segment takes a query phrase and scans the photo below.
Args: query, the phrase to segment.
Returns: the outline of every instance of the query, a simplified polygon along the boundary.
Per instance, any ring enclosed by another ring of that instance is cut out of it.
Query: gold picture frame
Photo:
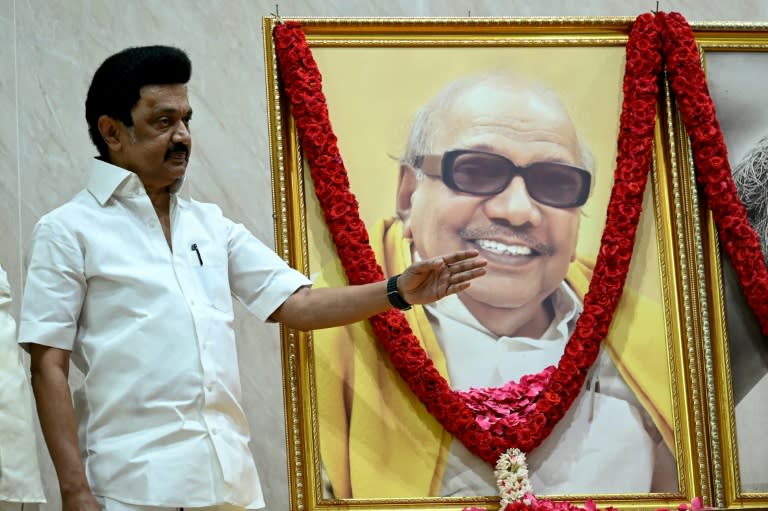
[[[467,74],[515,64],[515,71],[546,83],[565,103],[576,127],[595,126],[585,138],[595,154],[596,184],[582,219],[578,250],[594,257],[598,249],[616,156],[625,48],[632,18],[384,19],[326,19],[306,18],[293,20],[300,22],[321,72],[331,120],[349,175],[352,190],[359,199],[361,216],[370,233],[376,218],[393,213],[397,182],[398,151],[405,140],[407,119],[439,89],[440,85]],[[550,496],[582,503],[588,498],[623,509],[651,510],[700,497],[712,503],[713,495],[708,465],[710,457],[701,326],[695,316],[699,300],[690,266],[696,255],[691,237],[693,219],[688,205],[693,194],[679,174],[678,151],[670,97],[660,94],[654,162],[625,293],[651,296],[660,313],[654,320],[664,334],[651,340],[665,376],[657,379],[657,391],[668,405],[669,430],[660,436],[676,458],[674,490],[592,493],[579,490]],[[471,506],[498,508],[498,498],[491,495],[439,496],[353,495],[340,497],[327,494],[328,478],[320,444],[328,436],[318,405],[318,372],[335,370],[332,358],[317,358],[325,331],[304,333],[283,328],[282,341],[291,510],[352,508],[389,511],[399,508],[459,510]],[[277,251],[286,261],[312,278],[334,285],[345,282],[312,187],[288,107],[281,89],[272,31],[281,20],[263,18]],[[639,325],[633,311],[621,307],[613,324]],[[372,339],[355,339],[356,343],[376,343]]]
[[[768,386],[768,344],[747,304],[735,273],[722,250],[712,215],[701,206],[694,204],[690,215],[701,220],[690,237],[699,241],[696,285],[702,307],[702,345],[707,353],[702,359],[705,364],[702,372],[707,393],[714,503],[723,508],[764,509],[768,506],[768,464],[765,457],[765,442],[758,436],[764,428],[768,410],[763,404]],[[761,120],[763,87],[756,85],[768,64],[768,24],[748,23],[713,23],[692,23],[700,50],[709,88],[728,149],[729,160],[738,189],[739,162],[768,134],[768,123]],[[679,135],[681,162],[686,183],[693,182],[694,165],[681,123],[677,118],[676,125]]]

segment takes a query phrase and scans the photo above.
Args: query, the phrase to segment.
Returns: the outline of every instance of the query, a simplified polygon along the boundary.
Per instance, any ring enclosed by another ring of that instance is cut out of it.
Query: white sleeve
[[[292,268],[272,250],[259,240],[242,225],[232,223],[228,242],[229,262],[229,278],[232,294],[255,315],[264,321],[294,293],[300,288],[313,285],[311,280],[301,273]]]
[[[71,351],[76,337],[78,320],[87,289],[84,268],[84,254],[77,243],[62,226],[46,222],[41,220],[34,230],[32,244],[27,257],[27,277],[21,307],[19,330],[19,342],[23,345],[30,343],[41,344]]]

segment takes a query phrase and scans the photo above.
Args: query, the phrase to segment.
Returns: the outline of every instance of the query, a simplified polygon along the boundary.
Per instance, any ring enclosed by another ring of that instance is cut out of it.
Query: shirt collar
[[[497,340],[513,339],[520,341],[528,341],[541,347],[541,341],[550,340],[567,340],[570,335],[573,323],[582,310],[582,303],[564,280],[549,298],[554,311],[554,317],[545,332],[538,338],[500,336]],[[444,315],[490,336],[495,336],[472,315],[456,294],[447,296],[436,302],[426,305],[427,309],[439,316]]]
[[[90,192],[103,207],[112,196],[135,196],[144,193],[144,187],[140,179],[135,173],[97,158],[94,158],[90,163],[87,188]],[[170,191],[173,195],[178,193],[184,182],[183,176],[170,186]]]

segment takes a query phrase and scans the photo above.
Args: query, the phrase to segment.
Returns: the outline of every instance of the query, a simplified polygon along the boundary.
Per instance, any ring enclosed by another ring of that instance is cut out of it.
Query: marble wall
[[[126,47],[147,44],[171,44],[187,50],[194,64],[189,96],[195,112],[193,127],[195,146],[189,173],[192,194],[202,200],[219,203],[227,215],[242,222],[268,243],[274,244],[261,18],[276,10],[276,1],[255,0],[0,0],[0,238],[0,263],[7,270],[15,299],[14,314],[18,311],[19,296],[23,285],[22,259],[36,221],[43,214],[66,201],[84,186],[87,162],[96,152],[88,137],[84,114],[84,98],[92,73],[105,57]],[[288,494],[278,327],[260,323],[240,310],[237,319],[243,383],[253,434],[252,446],[262,477],[269,509],[287,509]],[[633,16],[657,7],[654,0],[539,0],[474,0],[466,3],[453,0],[282,0],[278,7],[281,16],[379,17],[396,16],[508,16]],[[659,2],[662,10],[682,12],[689,20],[768,20],[768,2],[752,1],[689,0]],[[60,508],[56,479],[50,461],[41,441],[39,451],[49,503],[41,508],[52,511]]]

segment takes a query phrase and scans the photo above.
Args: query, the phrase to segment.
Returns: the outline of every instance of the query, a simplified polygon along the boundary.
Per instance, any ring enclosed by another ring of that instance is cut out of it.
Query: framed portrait
[[[762,431],[768,422],[768,343],[748,303],[732,264],[721,247],[711,214],[701,210],[693,215],[701,217],[701,264],[700,286],[708,301],[708,310],[705,345],[711,346],[712,357],[705,357],[710,366],[705,369],[710,397],[709,422],[712,433],[713,487],[720,506],[763,509],[768,505],[768,447],[762,439]],[[768,77],[768,25],[748,24],[713,24],[694,24],[696,40],[700,47],[708,84],[728,151],[728,160],[739,195],[747,210],[750,223],[757,233],[765,256],[768,239],[768,137],[768,126],[764,88],[758,84]],[[682,163],[689,174],[693,167],[689,153]]]
[[[399,274],[411,263],[461,249],[475,249],[488,261],[487,274],[457,295],[403,312],[409,325],[439,376],[461,395],[497,394],[558,365],[579,314],[601,244],[616,161],[626,44],[632,19],[298,19],[322,77],[322,89],[348,181],[377,262],[386,278]],[[698,297],[689,284],[694,242],[689,238],[692,221],[679,173],[670,99],[660,96],[653,160],[627,281],[596,362],[563,419],[526,458],[535,494],[578,502],[588,498],[621,508],[654,509],[698,497],[712,499],[703,364],[695,314]],[[285,329],[282,333],[291,509],[360,508],[390,510],[397,508],[462,509],[473,505],[495,510],[500,505],[494,467],[452,436],[392,367],[392,351],[380,344],[368,321],[305,333]],[[272,32],[279,20],[264,18],[277,252],[321,287],[348,283],[331,237],[280,81]]]

